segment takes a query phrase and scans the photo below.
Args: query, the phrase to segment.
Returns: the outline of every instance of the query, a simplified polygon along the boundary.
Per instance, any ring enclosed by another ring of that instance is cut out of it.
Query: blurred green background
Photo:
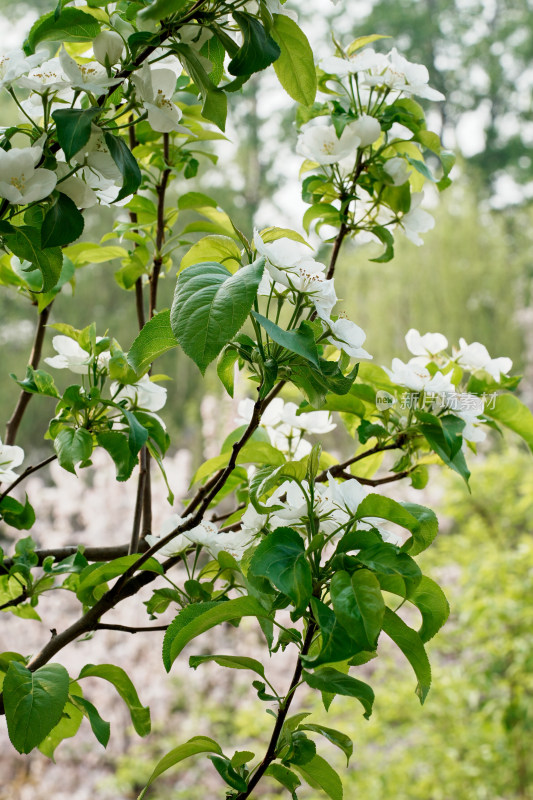
[[[297,11],[311,40],[326,54],[329,48],[323,21],[326,13],[343,42],[371,32],[387,33],[404,56],[428,66],[432,84],[448,98],[428,119],[449,148],[459,153],[454,185],[432,210],[437,222],[421,248],[399,240],[395,260],[385,265],[369,262],[375,251],[353,247],[343,252],[337,282],[345,311],[367,331],[367,347],[377,363],[388,364],[393,356],[408,357],[403,338],[409,327],[442,332],[454,343],[459,337],[484,342],[492,356],[511,356],[517,372],[525,373],[521,398],[530,403],[533,393],[533,36],[531,0],[378,0],[367,2],[313,0]],[[450,621],[430,648],[435,683],[424,708],[419,708],[409,667],[386,650],[369,670],[377,698],[373,719],[364,721],[355,707],[338,698],[327,716],[317,706],[315,719],[352,734],[356,750],[345,780],[345,798],[360,796],[374,800],[527,800],[533,797],[533,767],[530,756],[533,728],[533,478],[530,453],[495,440],[495,453],[478,457],[473,472],[471,497],[451,474],[435,490],[445,523],[435,546],[424,556],[423,569],[442,583],[453,607]],[[233,98],[233,147],[226,150],[217,173],[208,170],[194,187],[210,192],[248,235],[257,219],[266,224],[286,224],[285,209],[292,207],[299,161],[289,160],[296,138],[290,105],[273,98],[269,76],[260,76]],[[177,681],[175,688],[177,723],[129,749],[128,755],[103,767],[108,776],[98,784],[103,797],[134,798],[160,755],[181,742],[179,720],[188,718],[243,750],[256,733],[266,740],[270,717],[260,717],[250,695],[238,690],[234,705],[227,707]],[[53,318],[83,327],[95,318],[99,334],[108,329],[126,348],[134,338],[133,296],[128,306],[112,276],[117,263],[88,266],[77,275],[75,300],[60,297],[54,305]],[[171,353],[157,368],[174,379],[165,415],[177,446],[201,452],[199,401],[206,388],[195,366],[180,353]],[[19,390],[6,375],[18,372],[30,349],[35,310],[11,292],[0,293],[0,343],[2,348],[1,417],[7,420]],[[183,783],[171,775],[153,787],[153,800],[204,800],[199,779],[205,768],[204,761]],[[21,431],[20,443],[29,451],[39,450],[53,404],[35,399]],[[13,23],[29,14],[51,10],[49,0],[13,5],[1,0],[0,12]],[[87,239],[97,242],[114,212],[103,210],[89,218]],[[162,304],[170,302],[175,274],[162,283]],[[272,121],[283,130],[287,145],[272,144]],[[12,119],[13,108],[1,97],[0,112],[5,125]],[[212,369],[207,375],[207,391],[220,392]],[[332,748],[327,757],[342,770],[341,756]],[[278,796],[273,786],[257,794],[265,800]],[[310,789],[302,798],[319,799]],[[232,188],[223,189],[226,174]]]

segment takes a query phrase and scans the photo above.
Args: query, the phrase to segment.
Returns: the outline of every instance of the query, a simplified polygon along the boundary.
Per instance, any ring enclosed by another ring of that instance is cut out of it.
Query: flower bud
[[[112,66],[118,62],[122,54],[124,47],[123,41],[119,34],[113,31],[103,31],[94,38],[93,47],[94,56],[99,63],[105,66]]]

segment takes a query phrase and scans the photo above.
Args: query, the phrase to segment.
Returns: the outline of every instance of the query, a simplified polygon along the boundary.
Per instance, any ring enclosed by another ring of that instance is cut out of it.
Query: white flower
[[[163,538],[170,534],[173,530],[186,521],[186,519],[174,513],[164,521],[162,525],[158,536],[146,535],[145,538],[150,547],[156,544]],[[179,534],[158,551],[158,555],[169,558],[181,553],[191,546],[191,541],[187,538],[185,534]]]
[[[330,165],[338,162],[354,153],[361,144],[361,138],[354,127],[357,123],[352,123],[345,127],[340,137],[338,137],[334,127],[330,125],[308,123],[302,127],[296,146],[296,152],[306,158],[321,165]]]
[[[36,167],[42,155],[42,148],[38,146],[27,148],[13,148],[8,151],[0,150],[0,196],[16,204],[25,204],[44,199],[54,190],[57,180],[55,173],[50,170]]]
[[[96,36],[93,42],[93,52],[97,61],[104,66],[114,66],[120,59],[124,49],[124,43],[121,36],[114,31],[108,30],[104,30]]]
[[[18,50],[13,50],[0,57],[0,89],[5,88],[10,88],[11,84],[19,78],[26,74],[43,60],[43,54],[37,54],[25,57],[22,51]]]
[[[379,121],[374,117],[367,114],[362,114],[359,118],[350,124],[349,127],[353,133],[359,137],[360,141],[359,147],[362,148],[374,143],[381,135],[381,129]]]
[[[94,206],[98,201],[97,195],[93,190],[79,175],[74,174],[63,180],[60,179],[72,172],[65,162],[58,162],[56,173],[59,181],[56,188],[60,192],[68,196],[76,205],[80,209],[88,208]],[[81,174],[84,174],[82,169]]]
[[[475,410],[468,410],[455,410],[454,414],[460,418],[466,423],[461,433],[464,440],[474,443],[479,443],[485,440],[487,435],[485,430],[478,426],[482,421],[480,418],[481,414],[477,414]]]
[[[148,113],[148,121],[153,130],[159,132],[167,132],[179,130],[179,122],[182,116],[182,111],[171,101],[176,85],[176,75],[171,69],[153,69],[145,62],[141,70],[131,78],[143,102],[144,107]]]
[[[386,161],[383,166],[384,170],[391,179],[394,186],[399,186],[404,184],[409,178],[411,171],[403,158],[397,157],[393,157]]]
[[[105,69],[97,61],[92,61],[85,64],[78,64],[74,59],[69,56],[63,46],[59,55],[59,59],[61,66],[71,85],[75,88],[92,93],[98,97],[105,93],[109,87],[115,86],[123,81],[121,78],[109,78]]]
[[[40,94],[47,92],[67,90],[71,90],[71,84],[67,76],[63,70],[59,59],[56,57],[43,62],[39,67],[32,69],[26,77],[22,77],[18,82],[19,86],[30,89]]]
[[[341,317],[337,321],[329,320],[323,320],[331,330],[331,334],[328,338],[329,342],[341,349],[348,355],[356,359],[372,359],[372,357],[362,346],[366,338],[366,334],[359,326],[347,319]]]
[[[336,428],[336,424],[332,422],[330,411],[320,411],[304,412],[298,415],[298,408],[295,403],[286,402],[282,414],[282,424],[288,425],[292,428],[304,431],[315,435],[328,433]]]
[[[261,425],[274,427],[282,421],[284,402],[281,398],[274,398],[269,404],[263,413],[261,419]],[[254,409],[254,401],[249,398],[245,398],[238,403],[238,417],[236,421],[240,424],[249,424],[252,418]]]
[[[429,76],[427,68],[423,65],[410,62],[402,56],[393,48],[390,53],[384,56],[380,54],[367,55],[367,64],[360,69],[362,81],[368,85],[388,89],[406,95],[414,95],[435,101],[444,100],[444,95],[428,86]],[[364,63],[365,59],[361,58],[360,65]]]
[[[412,354],[416,356],[425,356],[432,357],[445,350],[448,346],[448,342],[445,336],[439,333],[428,333],[421,335],[418,330],[412,328],[408,332],[405,337],[407,347]]]
[[[401,218],[400,225],[408,239],[417,246],[423,245],[423,241],[418,233],[424,233],[434,228],[435,222],[434,218],[427,212],[419,207],[424,197],[424,192],[414,193],[411,197],[411,203],[410,210]]]
[[[485,370],[495,381],[499,382],[502,375],[506,376],[512,368],[512,360],[507,357],[491,358],[485,346],[478,342],[468,345],[462,337],[460,340],[460,349],[455,356],[456,362],[470,371]]]
[[[415,358],[406,363],[395,357],[392,362],[392,369],[384,368],[390,379],[394,384],[408,388],[414,391],[441,392],[454,392],[455,388],[450,379],[449,375],[445,375],[441,372],[437,372],[432,376],[428,369],[420,363],[419,359]]]
[[[91,128],[91,134],[87,143],[84,148],[74,155],[73,160],[78,163],[86,165],[97,173],[97,180],[100,181],[101,177],[114,183],[121,180],[121,174],[106,145],[103,131],[97,126],[93,124]]]
[[[17,479],[17,474],[13,470],[14,467],[18,467],[24,461],[24,451],[21,447],[2,444],[0,439],[0,483],[7,481],[11,482]]]
[[[117,394],[115,394],[120,385],[114,381],[111,386],[111,390],[115,402],[119,402],[125,400],[129,401],[128,405],[134,406],[148,411],[155,412],[163,408],[166,402],[167,396],[167,389],[151,381],[148,375],[144,375],[137,383],[123,386]]]
[[[355,74],[365,71],[370,71],[381,72],[387,68],[388,64],[387,57],[383,54],[377,53],[371,48],[364,48],[366,49],[356,51],[353,55],[346,59],[333,56],[323,59],[320,63],[323,70],[328,73],[337,75],[342,78],[350,74]]]
[[[49,357],[44,359],[48,365],[58,369],[68,369],[77,374],[87,374],[90,366],[94,359],[92,355],[81,347],[76,341],[68,336],[62,335],[55,335],[52,340],[52,344],[58,355],[53,357]],[[106,353],[102,353],[96,358],[99,369],[104,365],[107,358],[107,350]],[[100,341],[102,337],[97,337],[96,342]]]

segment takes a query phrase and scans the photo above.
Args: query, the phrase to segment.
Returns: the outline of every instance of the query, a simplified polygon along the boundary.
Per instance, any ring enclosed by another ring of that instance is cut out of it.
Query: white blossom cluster
[[[392,369],[384,367],[392,383],[417,392],[440,394],[456,393],[456,385],[452,382],[453,366],[457,365],[472,374],[485,373],[497,383],[507,376],[512,367],[512,360],[507,357],[491,358],[486,347],[477,341],[469,344],[461,337],[459,349],[453,347],[451,355],[447,354],[448,340],[443,334],[429,332],[422,335],[415,329],[410,329],[405,337],[407,348],[414,355],[409,361],[405,362],[398,358],[392,359]],[[464,439],[471,442],[480,442],[486,438],[486,432],[477,426],[482,421],[482,414],[473,409],[454,409],[454,414],[462,419],[466,423],[462,433]],[[427,367],[432,364],[433,370]],[[440,367],[435,371],[434,366]]]
[[[364,331],[354,323],[343,317],[333,320],[331,316],[337,300],[333,279],[328,279],[325,275],[327,267],[310,256],[308,246],[284,237],[271,242],[265,242],[257,229],[254,234],[254,242],[257,252],[266,259],[266,267],[258,291],[258,295],[269,296],[273,290],[279,293],[289,292],[294,302],[298,295],[304,295],[312,304],[327,333],[327,341],[357,360],[373,358],[362,346],[366,338]]]
[[[428,85],[429,77],[427,68],[423,65],[410,62],[393,49],[387,54],[377,52],[370,48],[363,48],[344,58],[333,56],[325,58],[320,62],[321,70],[332,76],[333,86],[353,101],[354,92],[357,96],[358,118],[347,124],[339,135],[333,124],[324,122],[320,116],[302,126],[296,148],[297,153],[309,161],[309,168],[319,165],[344,179],[349,179],[357,163],[372,145],[380,146],[411,133],[398,124],[385,134],[377,117],[384,107],[401,97],[420,97],[433,101],[443,100],[445,96]],[[414,192],[408,212],[397,215],[382,205],[361,187],[357,187],[357,214],[359,222],[372,223],[376,225],[399,227],[410,241],[418,246],[424,243],[420,236],[434,227],[433,217],[421,207],[424,192]],[[413,168],[403,157],[389,153],[383,165],[392,186],[401,186],[408,181]],[[366,238],[375,239],[371,233],[366,233]]]

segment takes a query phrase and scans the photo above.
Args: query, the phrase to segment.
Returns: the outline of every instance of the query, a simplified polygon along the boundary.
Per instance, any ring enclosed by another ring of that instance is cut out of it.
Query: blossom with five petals
[[[57,181],[57,175],[49,169],[35,168],[42,155],[42,148],[37,146],[26,148],[12,148],[8,151],[0,149],[0,196],[15,204],[26,204],[41,200],[48,196],[55,188]]]
[[[176,87],[176,75],[171,69],[152,69],[146,62],[140,71],[131,78],[148,114],[148,122],[154,131],[166,133],[180,129],[179,123],[183,112],[171,101]]]
[[[106,69],[96,61],[92,61],[85,64],[79,64],[62,48],[59,55],[60,64],[72,87],[91,93],[98,97],[105,93],[108,89],[121,83],[123,78],[109,78]]]
[[[75,339],[65,335],[55,335],[52,340],[52,344],[58,355],[44,359],[45,363],[57,369],[68,369],[77,374],[88,374],[90,365],[95,358],[89,352],[83,349]],[[104,365],[107,359],[105,354],[102,353],[97,356],[99,369]],[[97,342],[103,337],[97,337]]]
[[[507,357],[491,358],[486,347],[478,342],[473,342],[469,346],[463,338],[459,339],[460,349],[455,355],[455,359],[459,365],[471,371],[485,370],[495,381],[499,382],[502,376],[506,376],[512,368],[512,360]]]
[[[384,368],[390,379],[395,384],[416,391],[439,392],[455,392],[455,387],[452,383],[449,376],[437,371],[433,376],[427,368],[420,363],[419,357],[415,357],[406,363],[397,358],[392,359],[392,369]]]
[[[9,89],[12,83],[26,74],[33,68],[40,64],[43,59],[43,54],[35,54],[27,57],[19,50],[13,50],[0,57],[0,89],[6,88]]]
[[[361,138],[356,128],[356,122],[345,127],[339,138],[333,125],[315,124],[311,122],[303,126],[296,145],[296,152],[306,158],[321,165],[332,165],[355,153],[357,149],[361,144]]]
[[[411,328],[405,336],[406,346],[412,354],[416,356],[426,356],[430,358],[444,351],[448,346],[448,342],[445,336],[439,333],[428,333],[421,335],[418,330]]]
[[[144,375],[139,381],[134,384],[129,384],[125,385],[118,391],[120,384],[114,381],[111,385],[111,391],[114,397],[114,401],[118,403],[127,399],[129,405],[152,412],[156,412],[164,407],[167,397],[167,389],[151,381],[148,375]]]

